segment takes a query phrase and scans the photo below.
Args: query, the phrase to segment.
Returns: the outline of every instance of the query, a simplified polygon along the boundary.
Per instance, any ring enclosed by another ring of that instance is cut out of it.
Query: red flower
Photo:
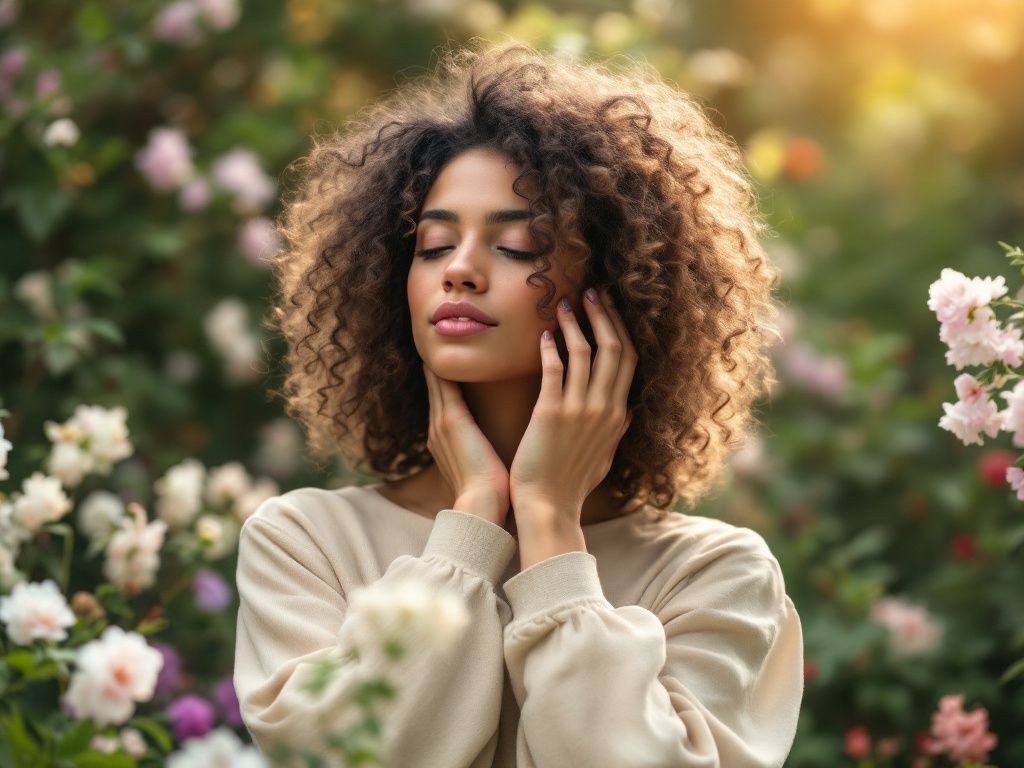
[[[978,471],[986,485],[998,489],[1007,487],[1006,470],[1015,464],[1018,454],[1005,450],[988,450],[982,454],[978,462]]]
[[[786,144],[784,159],[784,170],[789,177],[799,181],[810,179],[821,175],[824,167],[824,152],[820,144],[807,137],[797,137],[792,139]]]
[[[857,726],[847,731],[845,735],[845,753],[852,758],[863,758],[869,756],[871,751],[871,740],[870,735],[866,727],[862,726]]]
[[[973,537],[968,534],[956,534],[951,541],[951,549],[955,557],[961,560],[971,560],[977,553]]]
[[[813,680],[817,678],[819,671],[818,665],[814,662],[809,660],[805,660],[804,665],[804,680],[805,684],[812,682]]]

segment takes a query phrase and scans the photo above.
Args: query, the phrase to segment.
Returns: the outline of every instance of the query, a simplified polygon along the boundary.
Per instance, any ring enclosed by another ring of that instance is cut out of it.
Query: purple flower
[[[199,696],[192,694],[188,694],[173,701],[167,708],[167,713],[172,725],[176,739],[181,742],[188,738],[205,736],[213,727],[215,720],[215,714],[213,706],[206,700]]]
[[[222,712],[225,722],[234,727],[240,727],[243,723],[240,712],[239,704],[231,675],[221,679],[214,687],[213,696]]]
[[[152,645],[162,654],[164,662],[159,672],[155,688],[155,697],[159,698],[168,696],[174,693],[182,686],[182,664],[180,656],[174,647],[166,643],[153,643]]]
[[[197,572],[193,582],[193,590],[197,606],[202,610],[209,613],[216,613],[222,611],[232,602],[232,592],[230,587],[224,579],[215,571],[203,568]]]

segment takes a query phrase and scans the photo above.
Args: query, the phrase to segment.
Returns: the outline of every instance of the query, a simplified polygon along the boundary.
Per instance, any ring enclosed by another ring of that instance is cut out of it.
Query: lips
[[[497,321],[493,318],[471,303],[463,301],[457,302],[443,302],[435,311],[430,321],[435,324],[440,320],[447,318],[467,318],[491,326],[497,325]]]

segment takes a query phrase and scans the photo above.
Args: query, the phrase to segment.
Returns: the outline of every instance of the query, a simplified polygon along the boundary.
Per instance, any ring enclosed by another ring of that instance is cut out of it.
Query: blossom
[[[153,32],[158,39],[186,46],[192,46],[202,41],[203,36],[197,22],[201,10],[193,0],[175,0],[162,8],[153,21]]]
[[[194,170],[191,158],[192,150],[183,131],[174,128],[158,127],[150,131],[147,145],[136,153],[134,160],[135,166],[146,178],[155,190],[166,191],[178,188],[194,174]]]
[[[897,597],[887,597],[875,602],[870,611],[870,617],[874,622],[886,627],[890,632],[890,647],[896,656],[905,656],[918,654],[934,650],[943,634],[943,628],[930,617],[925,607]]]
[[[111,533],[118,527],[125,516],[125,505],[122,499],[115,494],[104,490],[96,490],[88,495],[80,505],[78,511],[78,528],[90,539],[101,538]]]
[[[176,739],[181,742],[189,738],[205,736],[212,728],[215,721],[215,714],[212,704],[198,695],[188,694],[177,699],[168,706],[167,713],[172,725]]]
[[[197,520],[195,529],[198,539],[204,544],[203,557],[207,560],[215,560],[228,554],[237,546],[239,526],[232,518],[213,515],[203,515]]]
[[[59,118],[50,124],[45,130],[42,137],[43,143],[48,146],[54,146],[58,145],[67,146],[72,146],[79,140],[80,132],[78,127],[72,119],[68,118]]]
[[[211,173],[214,183],[234,196],[234,208],[236,212],[242,214],[259,212],[273,197],[276,190],[276,182],[263,171],[256,153],[243,147],[236,147],[217,159],[212,166]]]
[[[253,365],[259,361],[259,343],[257,337],[248,330],[248,310],[242,301],[232,296],[220,301],[209,313],[204,320],[204,329],[211,344],[226,360],[228,373],[234,381],[250,380],[259,373]]]
[[[53,319],[57,317],[57,311],[54,300],[51,274],[43,270],[36,270],[23,274],[14,285],[14,293],[17,298],[26,304],[35,316],[41,319]]]
[[[154,646],[164,659],[156,683],[155,695],[162,697],[176,692],[183,685],[182,662],[180,655],[172,645],[158,642]]]
[[[209,181],[203,177],[196,177],[191,180],[181,187],[179,194],[179,203],[182,209],[188,211],[196,211],[205,208],[209,204],[211,197],[211,191]]]
[[[249,488],[251,484],[251,477],[243,465],[237,461],[232,461],[210,470],[205,492],[206,501],[215,506],[233,505]]]
[[[986,391],[976,379],[967,372],[955,378],[954,384],[959,400],[955,405],[947,402],[942,403],[945,414],[938,422],[939,427],[952,432],[965,444],[983,444],[979,433],[983,432],[994,438],[1003,424],[1003,418],[998,411],[996,404],[988,398]]]
[[[934,755],[945,754],[954,762],[969,761],[983,763],[987,762],[990,750],[994,749],[998,742],[997,736],[988,732],[988,713],[986,708],[979,707],[966,714],[963,708],[964,695],[944,695],[940,700],[939,710],[933,714],[930,735],[925,741],[924,747],[927,752]]]
[[[13,500],[12,521],[32,535],[46,523],[61,519],[71,508],[71,501],[61,487],[60,481],[56,478],[46,476],[37,471],[23,481],[21,494]]]
[[[230,28],[236,24],[240,15],[239,0],[194,0],[196,5],[209,25],[217,31],[223,31]]]
[[[0,597],[0,619],[6,626],[6,631],[12,642],[21,645],[30,645],[36,639],[59,641],[67,639],[66,628],[75,625],[76,618],[54,580],[48,579],[40,583],[21,583],[15,586],[9,597]]]
[[[234,732],[224,727],[219,727],[202,738],[193,738],[185,742],[183,749],[168,756],[166,764],[168,768],[213,768],[230,765],[234,768],[270,768],[266,758],[254,747],[244,745]]]
[[[272,265],[274,256],[281,245],[281,239],[273,222],[265,217],[254,217],[244,222],[239,229],[238,238],[238,245],[247,260],[253,265],[262,269],[269,269]]]
[[[134,714],[135,703],[151,700],[162,659],[160,652],[148,645],[142,635],[111,625],[106,628],[100,637],[83,645],[76,654],[75,669],[64,699],[77,718],[91,718],[100,727],[111,724],[122,724]]]
[[[1003,450],[988,450],[983,453],[978,462],[979,473],[984,482],[992,488],[1004,488],[1007,484],[1006,469],[1015,463],[1017,456],[1014,452]]]
[[[213,697],[221,710],[224,721],[235,727],[241,727],[243,723],[240,712],[240,708],[233,682],[233,677],[229,674],[220,679],[214,687]]]
[[[789,379],[805,389],[812,391],[827,397],[833,397],[842,394],[848,385],[847,369],[843,361],[835,356],[821,357],[809,346],[804,343],[784,347],[782,354],[782,361],[784,369]]]
[[[999,393],[1007,402],[1007,408],[1000,413],[1001,428],[1012,433],[1012,442],[1015,447],[1024,448],[1024,380],[1016,384],[1011,391]]]
[[[202,463],[193,458],[188,458],[167,470],[165,474],[154,483],[154,489],[157,496],[156,507],[156,515],[174,529],[190,525],[201,509],[203,486],[206,476],[206,469]]]
[[[298,468],[301,456],[301,436],[294,423],[289,419],[281,417],[273,420],[262,426],[260,430],[260,441],[254,461],[256,468],[279,479],[290,477]]]
[[[193,581],[193,591],[197,606],[202,610],[208,613],[217,613],[224,610],[231,603],[232,595],[231,589],[225,580],[216,572],[206,568],[201,568],[196,574]]]
[[[154,583],[160,561],[159,554],[167,529],[167,524],[160,519],[147,524],[145,510],[136,503],[131,503],[128,508],[131,515],[126,517],[107,545],[103,573],[113,584],[131,594],[136,594]]]
[[[1007,467],[1006,474],[1006,479],[1019,500],[1024,501],[1024,469],[1015,466]]]
[[[9,451],[13,448],[13,444],[4,437],[4,429],[2,421],[0,421],[0,480],[7,480],[10,476],[6,469]]]
[[[49,474],[58,478],[65,487],[71,488],[78,487],[85,475],[91,472],[95,466],[92,456],[78,444],[69,442],[59,442],[54,445],[47,460],[46,468]]]
[[[928,307],[934,311],[940,323],[940,339],[951,347],[946,354],[947,362],[959,370],[968,365],[982,365],[1001,360],[1012,366],[1020,365],[1024,356],[1024,343],[1020,330],[1014,326],[1002,329],[989,303],[1007,293],[1004,277],[969,278],[955,270],[946,268],[941,271],[940,279],[932,283],[929,289]]]
[[[844,751],[847,756],[857,759],[867,757],[871,751],[871,739],[870,734],[867,728],[863,726],[858,726],[848,730],[845,734],[844,739]]]
[[[94,472],[109,474],[114,463],[132,455],[134,448],[130,442],[126,423],[127,411],[122,405],[107,409],[100,406],[79,404],[70,419],[63,423],[47,420],[44,424],[45,434],[55,444],[50,456],[50,471],[59,477],[66,486],[73,487],[79,483],[84,474]]]
[[[135,757],[142,757],[148,749],[144,738],[142,734],[138,729],[127,727],[121,729],[119,736],[123,750],[129,755]]]

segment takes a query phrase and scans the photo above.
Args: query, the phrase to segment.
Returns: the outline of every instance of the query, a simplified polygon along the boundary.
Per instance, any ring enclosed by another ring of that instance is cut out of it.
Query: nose
[[[467,238],[452,251],[444,268],[443,277],[446,289],[454,284],[463,285],[477,289],[483,288],[486,282],[486,277],[482,263],[488,258],[483,248],[478,246],[475,238]]]

